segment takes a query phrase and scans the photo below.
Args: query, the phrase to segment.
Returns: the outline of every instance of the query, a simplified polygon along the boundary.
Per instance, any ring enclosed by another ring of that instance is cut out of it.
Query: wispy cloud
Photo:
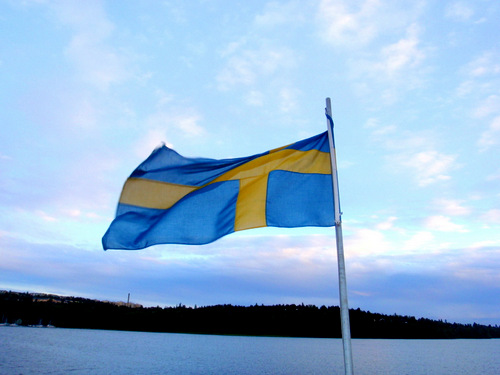
[[[108,18],[101,2],[88,2],[85,7],[81,7],[78,1],[63,1],[53,5],[53,9],[58,16],[60,21],[72,29],[74,33],[66,51],[67,56],[74,64],[82,81],[102,90],[106,90],[112,85],[121,82],[130,77],[130,69],[127,65],[130,57],[109,43],[115,29],[114,25]]]
[[[257,90],[251,90],[247,95],[245,101],[248,105],[259,107],[263,105],[264,103],[264,96],[262,92]]]
[[[500,96],[494,94],[490,95],[480,102],[474,113],[474,116],[481,119],[489,120],[487,127],[481,134],[477,142],[480,150],[484,152],[493,146],[500,143]]]
[[[395,43],[387,46],[382,49],[380,62],[375,65],[374,69],[384,73],[391,78],[398,73],[411,68],[417,67],[425,57],[425,53],[419,48],[419,43],[417,27],[416,25],[411,25],[407,30],[407,35]]]
[[[286,24],[292,24],[296,25],[306,21],[306,14],[304,14],[304,5],[299,1],[292,1],[286,2],[270,2],[266,4],[262,12],[256,15],[254,21],[254,26],[261,28],[272,28]]]
[[[354,230],[353,234],[346,238],[345,245],[349,250],[347,257],[369,255],[386,253],[393,251],[393,247],[382,231],[368,228],[363,228]]]
[[[411,24],[406,29],[405,34],[400,37],[396,42],[383,45],[375,52],[370,53],[368,58],[363,54],[349,58],[349,64],[350,74],[356,86],[365,88],[364,90],[372,95],[375,88],[378,92],[377,97],[382,100],[385,104],[391,104],[398,101],[402,93],[409,91],[422,86],[425,81],[426,68],[423,64],[426,58],[427,51],[421,44],[419,36],[419,27],[415,24]]]
[[[482,219],[486,224],[491,225],[499,225],[500,223],[500,209],[493,208],[495,209],[493,209],[488,210],[483,216],[482,214]]]
[[[394,216],[389,216],[391,217],[386,218],[386,220],[377,224],[376,227],[376,229],[381,230],[389,230],[394,228],[394,224],[397,220],[398,218]]]
[[[443,215],[434,215],[436,216],[431,216],[425,219],[424,226],[430,230],[436,231],[451,232],[467,232],[468,230],[463,225],[454,223],[451,220],[451,218]]]
[[[412,175],[414,180],[418,186],[425,187],[440,182],[449,181],[452,177],[451,172],[461,167],[458,162],[458,154],[449,154],[439,150],[441,146],[437,136],[433,131],[428,132],[412,131],[401,128],[394,124],[382,124],[375,118],[370,119],[365,127],[369,130],[375,144],[384,148],[388,152],[386,159],[392,170],[402,173],[408,173]]]
[[[416,179],[419,186],[426,186],[435,182],[448,180],[452,177],[448,174],[450,170],[455,167],[456,156],[444,154],[434,150],[430,150],[426,151],[422,151],[409,156],[406,160],[402,160],[402,165],[413,169],[416,173]]]
[[[498,52],[490,51],[486,51],[466,65],[466,71],[473,77],[479,77],[487,75],[495,75],[500,73],[500,64],[498,61]]]
[[[470,4],[466,2],[455,2],[449,3],[446,7],[445,12],[445,16],[452,19],[456,21],[460,21],[462,22],[470,20],[474,14],[474,11]]]
[[[348,2],[335,0],[322,0],[319,5],[318,16],[323,25],[322,30],[323,38],[328,42],[335,45],[345,45],[352,44],[356,46],[362,45],[368,43],[376,37],[380,31],[379,26],[376,22],[376,16],[380,8],[380,2],[376,0],[366,0],[353,9],[349,7]]]
[[[300,90],[292,88],[282,88],[279,93],[280,103],[280,108],[282,112],[288,112],[293,111],[293,109],[297,107],[299,103],[299,98],[301,94]]]
[[[488,127],[481,135],[478,141],[478,143],[480,150],[484,151],[496,145],[500,144],[500,115],[492,119]]]
[[[463,216],[471,214],[471,208],[464,205],[465,201],[461,200],[439,198],[441,199],[437,199],[433,202],[437,210],[445,215],[454,216]]]
[[[270,45],[261,44],[258,48],[232,47],[224,54],[228,60],[226,65],[217,76],[218,87],[222,90],[227,90],[237,85],[250,86],[267,77],[271,77],[279,71],[288,69],[294,65],[293,51],[285,47],[274,47]]]
[[[320,35],[326,42],[335,46],[341,46],[355,49],[364,47],[378,38],[387,35],[399,34],[415,21],[421,15],[422,2],[418,1],[404,6],[400,3],[392,1],[366,0],[354,3],[344,0],[323,0],[319,3],[317,16],[320,26]]]
[[[201,116],[192,111],[182,111],[167,109],[163,109],[148,116],[145,122],[145,130],[141,132],[141,136],[135,142],[134,150],[136,155],[141,158],[145,158],[157,147],[164,143],[169,147],[175,147],[176,140],[184,138],[199,138],[205,134],[205,130],[200,124]]]
[[[403,242],[402,250],[406,253],[427,251],[431,249],[435,248],[435,236],[429,231],[418,231],[409,238]]]
[[[292,36],[297,25],[304,18],[303,5],[297,2],[289,3],[272,3],[265,7],[264,12],[256,16],[249,30],[225,45],[220,54],[222,64],[215,78],[217,88],[222,92],[231,91],[243,93],[243,101],[253,107],[260,107],[265,103],[273,103],[284,115],[299,107],[301,91],[296,86],[297,77],[296,72],[303,58],[294,44],[294,40]],[[280,26],[279,31],[274,38],[270,30]],[[285,23],[290,30],[290,33],[281,34]]]
[[[475,116],[481,118],[486,117],[492,114],[496,114],[496,113],[500,112],[500,96],[495,94],[491,95],[490,95],[484,99],[476,109],[474,113]]]
[[[465,78],[456,89],[456,95],[460,98],[469,98],[469,100],[478,100],[477,98],[482,101],[493,95],[498,95],[496,82],[498,82],[498,77],[500,73],[500,64],[498,63],[500,56],[497,50],[487,50],[474,57],[460,69]],[[474,116],[481,115],[481,112],[476,109],[475,110]]]
[[[456,89],[456,96],[460,99],[467,100],[469,104],[467,114],[475,124],[484,128],[479,133],[476,143],[480,152],[489,151],[494,146],[500,143],[500,98],[497,87],[500,83],[500,65],[498,62],[500,56],[496,50],[486,50],[472,59],[460,69],[465,79]]]

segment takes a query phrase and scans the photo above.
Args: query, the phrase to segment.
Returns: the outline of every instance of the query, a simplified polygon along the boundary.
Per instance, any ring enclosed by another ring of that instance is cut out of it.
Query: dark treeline
[[[217,334],[237,335],[341,338],[339,306],[330,307],[309,305],[240,306],[222,305],[190,308],[182,305],[174,307],[151,307],[145,308],[139,305],[129,306],[123,303],[119,304],[99,301],[76,297],[64,297],[52,295],[9,292],[4,291],[0,293],[0,311],[1,323],[25,325],[52,325],[58,327],[163,332]],[[406,339],[469,338],[500,338],[500,327],[475,324],[460,324],[406,316],[376,314],[356,309],[350,311],[351,331],[353,338],[402,338]]]

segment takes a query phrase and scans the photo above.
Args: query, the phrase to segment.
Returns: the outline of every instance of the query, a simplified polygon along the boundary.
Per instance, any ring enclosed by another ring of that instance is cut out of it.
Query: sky
[[[145,306],[290,304],[339,305],[335,228],[255,229],[235,233],[204,246],[160,245],[137,251],[102,251],[101,238],[112,221],[123,183],[133,170],[162,142],[185,156],[221,159],[258,154],[326,131],[325,97],[332,101],[343,226],[349,307],[378,313],[407,315],[461,323],[500,324],[500,11],[498,0],[419,0],[404,2],[395,0],[215,1],[98,1],[0,0],[0,289],[48,293],[115,301],[131,301]]]

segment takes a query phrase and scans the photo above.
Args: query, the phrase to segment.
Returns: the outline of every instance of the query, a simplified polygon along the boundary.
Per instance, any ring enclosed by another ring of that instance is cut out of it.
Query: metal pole
[[[326,98],[326,105],[327,124],[329,140],[331,160],[334,203],[337,252],[338,262],[339,287],[340,301],[340,309],[343,349],[344,359],[345,375],[353,375],[353,366],[351,342],[347,288],[345,265],[343,245],[342,225],[339,194],[336,156],[333,132],[333,124],[330,98]]]

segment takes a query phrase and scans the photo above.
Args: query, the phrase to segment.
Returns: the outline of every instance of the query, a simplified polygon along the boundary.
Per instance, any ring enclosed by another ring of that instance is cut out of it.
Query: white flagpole
[[[343,245],[342,224],[340,206],[337,167],[335,147],[333,133],[333,124],[330,98],[326,98],[326,110],[328,134],[331,160],[334,203],[336,237],[338,264],[340,302],[340,309],[343,349],[344,357],[345,375],[353,375],[353,367],[349,313],[347,291],[347,287]]]

